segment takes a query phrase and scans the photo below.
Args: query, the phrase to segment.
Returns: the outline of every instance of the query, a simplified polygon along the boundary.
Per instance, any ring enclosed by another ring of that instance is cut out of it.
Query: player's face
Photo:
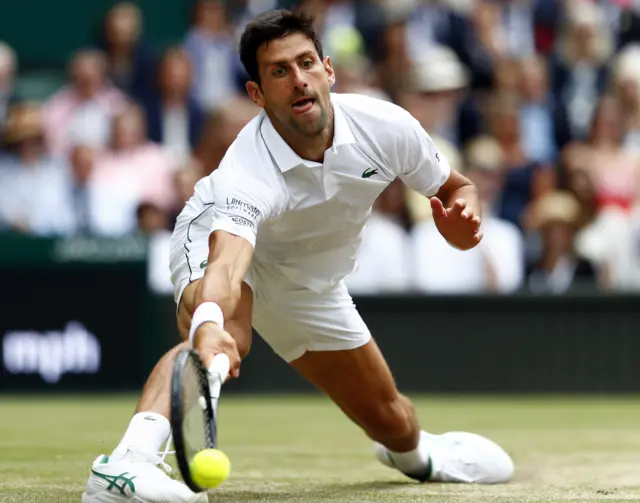
[[[330,87],[336,81],[329,57],[321,60],[312,41],[300,33],[294,33],[284,38],[273,40],[258,50],[258,61],[261,80],[261,85],[251,82],[247,86],[248,92],[256,104],[263,108],[283,126],[306,136],[320,135],[329,126],[330,112]]]

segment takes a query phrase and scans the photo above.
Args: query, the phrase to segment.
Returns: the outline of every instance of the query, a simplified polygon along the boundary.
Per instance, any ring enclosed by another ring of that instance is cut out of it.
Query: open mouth
[[[308,112],[313,106],[315,102],[315,99],[309,97],[305,97],[297,100],[292,106],[294,112],[298,114],[302,114]]]

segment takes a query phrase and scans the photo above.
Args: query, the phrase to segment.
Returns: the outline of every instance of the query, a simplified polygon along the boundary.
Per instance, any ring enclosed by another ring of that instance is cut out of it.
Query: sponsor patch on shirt
[[[255,228],[255,223],[243,217],[237,216],[233,216],[235,217],[231,217],[231,220],[238,225],[243,226],[254,228]]]
[[[254,220],[256,220],[260,215],[260,210],[255,206],[251,204],[241,200],[237,198],[227,198],[226,202],[228,210],[232,212],[238,212]]]

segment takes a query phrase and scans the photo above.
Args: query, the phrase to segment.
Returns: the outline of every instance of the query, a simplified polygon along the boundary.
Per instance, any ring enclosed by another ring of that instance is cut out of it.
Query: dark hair
[[[272,10],[258,16],[246,26],[240,42],[240,58],[250,79],[259,84],[260,80],[257,56],[258,49],[264,44],[268,44],[271,40],[283,38],[293,33],[301,33],[313,42],[319,57],[323,59],[323,51],[321,42],[313,26],[314,18],[298,11],[281,10]]]

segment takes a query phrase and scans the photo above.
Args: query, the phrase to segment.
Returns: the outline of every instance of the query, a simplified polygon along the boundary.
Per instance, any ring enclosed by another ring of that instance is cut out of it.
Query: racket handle
[[[214,358],[212,363],[209,368],[210,385],[212,398],[218,398],[222,384],[226,381],[230,370],[230,360],[226,354],[217,354]]]

